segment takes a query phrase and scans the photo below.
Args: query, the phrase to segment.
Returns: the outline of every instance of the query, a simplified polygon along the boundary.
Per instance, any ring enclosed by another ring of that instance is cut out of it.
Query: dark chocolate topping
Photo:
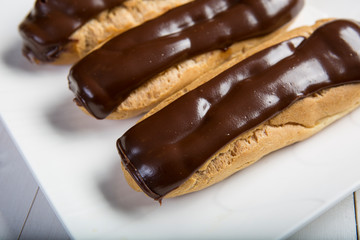
[[[19,26],[19,30],[24,40],[23,54],[30,60],[39,60],[45,62],[50,62],[56,60],[60,52],[64,50],[65,45],[71,41],[69,38],[71,34],[85,23],[96,16],[103,11],[121,5],[124,0],[37,0],[32,11],[28,15]]]
[[[239,2],[240,0],[197,0],[181,6],[180,6],[169,11],[161,16],[147,22],[143,23],[140,27],[136,27],[129,30],[124,34],[119,35],[116,39],[105,44],[102,49],[106,49],[110,51],[122,51],[126,49],[151,40],[179,32],[198,23],[214,18],[218,14],[225,11]]]
[[[329,23],[319,28],[306,40],[296,47],[302,39],[298,38],[275,46],[258,53],[229,69],[208,82],[183,96],[148,118],[142,121],[127,131],[117,142],[117,146],[126,168],[146,194],[155,199],[160,199],[183,183],[221,148],[241,134],[252,129],[278,114],[298,100],[324,89],[341,85],[360,82],[360,27],[358,23],[344,20],[337,20]]]
[[[270,1],[256,0],[220,1],[202,0],[195,4],[186,4],[156,19],[118,36],[110,41],[101,48],[91,53],[76,64],[71,70],[69,76],[69,87],[75,93],[76,97],[91,114],[100,119],[105,118],[118,107],[121,102],[126,99],[131,92],[145,82],[173,65],[199,54],[218,49],[224,49],[235,42],[269,33],[288,22],[299,12],[303,5],[303,0],[278,0]],[[166,26],[172,26],[163,29],[161,23]]]

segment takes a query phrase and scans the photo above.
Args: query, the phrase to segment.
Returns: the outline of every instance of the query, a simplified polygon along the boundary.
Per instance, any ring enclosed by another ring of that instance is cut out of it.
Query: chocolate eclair
[[[192,0],[151,0],[147,1],[135,0],[36,0],[34,7],[22,22],[19,27],[19,29],[24,41],[23,48],[23,53],[30,61],[38,63],[71,64],[77,61],[93,49],[107,40],[112,37],[159,15],[173,8],[192,1]]]
[[[180,96],[173,97],[165,107],[161,106],[151,111],[148,116],[126,132],[117,142],[117,147],[121,156],[126,178],[130,185],[137,190],[141,190],[156,201],[166,197],[173,197],[202,189],[220,181],[243,168],[255,162],[268,153],[311,136],[360,105],[360,23],[348,20],[333,20],[321,26],[305,27],[292,31],[300,37],[288,38],[292,33],[285,34],[285,40],[253,55],[237,64],[196,88]],[[313,31],[310,37],[305,37]]]
[[[275,0],[271,1],[253,0],[198,0],[173,9],[169,12],[115,37],[98,49],[92,52],[72,67],[69,76],[69,86],[75,95],[75,100],[81,108],[98,119],[110,118],[115,119],[127,118],[149,110],[163,99],[192,82],[196,78],[237,55],[244,55],[246,51],[273,36],[270,34],[287,24],[299,13],[304,4],[304,0]]]

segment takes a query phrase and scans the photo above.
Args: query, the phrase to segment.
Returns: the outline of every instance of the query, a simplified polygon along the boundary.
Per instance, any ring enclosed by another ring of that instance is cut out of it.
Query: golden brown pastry
[[[88,55],[72,67],[69,76],[69,87],[74,92],[76,101],[83,110],[99,119],[121,119],[131,117],[147,111],[164,99],[193,81],[203,74],[238,55],[244,55],[247,51],[284,30],[284,26],[292,20],[301,11],[304,0],[277,0],[268,2],[259,0],[199,0],[178,7],[155,19],[130,30],[112,39],[100,48]]]
[[[249,53],[253,55],[199,86],[209,76],[204,76],[199,82],[177,93],[152,110],[137,124],[123,135],[116,143],[121,156],[126,179],[131,187],[138,191],[142,191],[156,200],[177,196],[200,190],[220,181],[255,162],[266,154],[309,137],[356,108],[360,105],[360,26],[357,22],[346,20],[321,21],[313,26],[296,29],[266,43],[261,47],[269,47],[261,51]],[[230,66],[220,66],[220,72]]]

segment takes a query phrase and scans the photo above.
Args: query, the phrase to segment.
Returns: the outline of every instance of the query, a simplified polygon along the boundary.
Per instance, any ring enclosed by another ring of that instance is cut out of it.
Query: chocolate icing
[[[181,6],[180,6],[169,11],[161,16],[147,22],[143,23],[140,27],[136,27],[129,30],[125,34],[121,34],[115,39],[109,42],[102,47],[102,49],[106,49],[110,51],[122,51],[148,41],[179,32],[196,24],[213,18],[218,14],[225,11],[239,2],[240,0],[197,0]]]
[[[274,0],[270,1],[256,0],[221,1],[203,0],[196,4],[184,5],[158,18],[158,19],[142,25],[135,29],[120,35],[110,41],[101,48],[93,52],[76,64],[71,70],[69,76],[69,87],[74,92],[76,97],[90,113],[99,119],[105,118],[118,107],[121,102],[126,99],[131,92],[148,80],[170,67],[180,62],[202,53],[218,49],[225,49],[235,42],[269,33],[290,21],[300,10],[304,4],[303,0]],[[161,22],[170,27],[162,32]]]
[[[63,51],[66,44],[73,40],[70,39],[71,34],[85,23],[96,16],[103,11],[121,5],[124,0],[37,0],[32,11],[27,16],[20,25],[19,28],[21,34],[24,40],[23,53],[30,61],[37,61],[50,62],[56,60],[61,52]]]
[[[273,117],[299,100],[321,90],[341,85],[360,82],[360,27],[358,23],[345,20],[338,20],[329,23],[316,30],[308,39],[304,41],[295,49],[300,39],[294,39],[261,52],[234,66],[198,88],[186,94],[158,112],[134,126],[118,139],[117,146],[125,167],[146,194],[155,199],[162,199],[166,194],[180,186],[212,156],[225,145],[240,135],[250,130]]]

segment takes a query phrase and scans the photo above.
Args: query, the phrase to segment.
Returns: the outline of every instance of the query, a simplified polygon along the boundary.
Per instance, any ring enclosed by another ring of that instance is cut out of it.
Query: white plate
[[[271,154],[252,166],[242,171],[230,178],[208,189],[171,200],[165,200],[161,206],[144,195],[131,190],[125,182],[120,167],[120,160],[115,147],[115,141],[131,126],[135,123],[136,119],[121,121],[98,121],[84,115],[72,101],[72,93],[68,90],[66,77],[69,67],[35,66],[28,63],[21,55],[21,41],[17,31],[17,25],[32,6],[33,0],[1,1],[1,7],[6,10],[0,16],[2,37],[0,46],[1,58],[0,67],[1,77],[0,100],[0,112],[2,118],[23,156],[58,215],[74,238],[164,239],[189,237],[199,239],[258,238],[275,239],[287,236],[358,188],[360,181],[360,149],[357,145],[360,141],[360,108],[308,140],[283,149]],[[356,0],[343,0],[339,5],[337,1],[313,0],[307,2],[306,7],[294,25],[311,24],[319,17],[359,17],[360,2]]]

